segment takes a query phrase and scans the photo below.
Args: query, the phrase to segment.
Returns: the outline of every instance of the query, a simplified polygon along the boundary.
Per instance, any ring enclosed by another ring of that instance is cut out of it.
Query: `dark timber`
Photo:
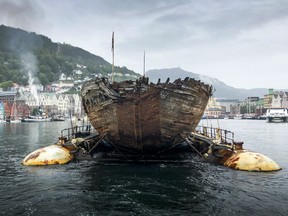
[[[191,134],[198,124],[203,114],[209,98],[212,92],[212,87],[201,82],[190,78],[180,79],[170,82],[169,78],[164,84],[159,81],[156,85],[152,83],[148,84],[148,78],[144,77],[134,82],[128,81],[110,84],[106,78],[98,78],[88,81],[83,84],[81,93],[84,109],[92,125],[101,136],[105,136],[105,140],[119,149],[135,153],[152,155],[156,152],[165,151],[180,143]]]
[[[199,127],[188,136],[184,137],[181,135],[178,136],[183,140],[179,144],[175,145],[168,149],[161,151],[151,153],[135,152],[128,151],[121,149],[105,140],[106,136],[102,136],[98,133],[88,126],[82,126],[62,130],[60,140],[62,140],[62,146],[70,150],[70,151],[74,156],[76,160],[93,160],[102,163],[109,163],[113,162],[120,163],[124,162],[125,163],[131,162],[140,163],[144,162],[147,163],[188,163],[197,155],[208,161],[223,164],[225,160],[233,154],[235,150],[242,149],[242,142],[238,143],[234,141],[234,135],[232,132],[225,130],[221,130],[217,128]]]

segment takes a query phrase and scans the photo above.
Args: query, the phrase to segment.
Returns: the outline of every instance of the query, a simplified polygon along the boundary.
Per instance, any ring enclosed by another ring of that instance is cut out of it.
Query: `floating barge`
[[[187,163],[192,163],[197,155],[201,157],[205,161],[222,165],[227,166],[232,169],[250,171],[276,171],[281,169],[278,164],[264,155],[249,151],[243,149],[243,142],[238,142],[234,141],[234,133],[226,130],[215,128],[200,126],[195,131],[190,133],[189,136],[182,137],[182,142],[166,150],[147,154],[125,151],[121,150],[112,144],[105,141],[105,136],[102,136],[89,125],[85,126],[78,126],[62,130],[58,142],[54,145],[42,148],[33,152],[24,158],[23,165],[37,165],[60,164],[68,163],[71,160],[92,160],[98,163]]]

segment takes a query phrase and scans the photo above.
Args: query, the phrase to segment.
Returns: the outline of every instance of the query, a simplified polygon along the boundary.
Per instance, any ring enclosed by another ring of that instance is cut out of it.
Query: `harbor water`
[[[273,159],[282,167],[281,171],[264,173],[256,172],[237,171],[226,167],[209,163],[196,155],[189,164],[100,164],[92,161],[73,162],[64,165],[40,166],[36,167],[22,166],[21,161],[26,155],[35,150],[55,143],[60,135],[60,130],[71,126],[69,122],[15,123],[0,123],[0,193],[0,215],[126,215],[162,215],[247,215],[288,215],[288,123],[267,123],[263,120],[203,120],[200,124],[217,127],[219,123],[221,128],[235,132],[235,140],[244,142],[244,148],[261,153]]]

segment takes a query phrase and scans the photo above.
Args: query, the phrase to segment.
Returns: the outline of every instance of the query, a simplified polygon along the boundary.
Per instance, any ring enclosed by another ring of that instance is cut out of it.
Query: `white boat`
[[[20,123],[22,121],[19,119],[15,119],[11,120],[6,120],[7,123]]]
[[[22,122],[45,122],[53,120],[51,118],[51,117],[34,116],[28,116],[30,117],[24,118],[23,117]]]
[[[288,109],[286,108],[269,108],[268,110],[267,108],[266,114],[266,118],[267,122],[287,122],[288,120]]]
[[[52,121],[65,121],[65,117],[63,116],[53,116],[51,120]]]
[[[239,119],[243,119],[243,115],[241,114],[236,114],[234,117],[234,119],[241,120]]]

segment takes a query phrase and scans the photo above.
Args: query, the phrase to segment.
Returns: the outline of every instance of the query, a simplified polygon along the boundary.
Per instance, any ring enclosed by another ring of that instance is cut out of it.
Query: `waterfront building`
[[[9,117],[10,118],[12,114],[15,115],[20,118],[24,116],[28,113],[29,113],[29,107],[25,104],[25,100],[21,96],[18,90],[19,89],[12,91],[4,91],[0,92],[0,103],[1,103],[4,110],[4,113],[2,114],[5,119]]]
[[[244,113],[249,116],[251,115],[255,115],[256,105],[256,104],[259,100],[259,97],[253,97],[249,96],[251,97],[247,97],[243,103],[242,105],[243,109],[243,113]]]
[[[38,95],[37,96],[31,93],[31,92],[27,92],[23,94],[22,97],[23,97],[25,101],[25,105],[26,103],[29,107],[34,108],[38,107],[40,105]]]
[[[226,108],[225,106],[221,106],[219,102],[218,103],[216,98],[210,97],[208,103],[204,112],[204,116],[206,116],[212,118],[221,118],[223,114],[223,119],[226,112]]]
[[[72,113],[73,115],[82,116],[84,115],[84,111],[82,105],[81,99],[79,95],[77,94],[73,94],[70,96],[72,96],[74,104],[74,108],[73,106],[70,107],[73,107],[73,111]]]
[[[282,98],[282,107],[284,108],[288,108],[288,92],[284,92],[284,94]]]
[[[269,108],[288,108],[288,92],[278,91],[274,91],[273,89],[269,89],[269,93],[265,95],[264,96],[264,108],[268,109]]]
[[[233,104],[230,106],[230,115],[234,116],[242,114],[241,113],[241,108],[240,101],[239,103]]]
[[[219,98],[215,99],[217,103],[218,103],[222,106],[224,106],[227,114],[229,114],[231,111],[231,106],[239,103],[239,99],[217,99]]]
[[[256,106],[255,113],[257,116],[263,116],[266,112],[266,110],[268,109],[264,108],[264,98],[259,98],[259,100],[255,102]]]
[[[26,91],[22,91],[16,90],[18,91],[8,91],[0,92],[0,102],[4,110],[4,116],[7,117],[11,115],[11,111],[13,104],[17,104],[13,106],[16,107],[20,117],[24,117],[32,114],[33,110],[41,108],[45,115],[63,115],[70,116],[70,114],[75,115],[81,116],[83,113],[82,106],[80,98],[78,94],[58,94],[51,92],[40,92],[34,93]]]
[[[268,94],[264,95],[264,108],[265,108],[267,109],[272,107],[272,100],[274,92],[274,91],[273,89],[269,89],[269,90]]]
[[[67,115],[69,114],[70,106],[70,99],[67,94],[58,94],[57,97],[57,105],[59,114],[63,115]]]
[[[13,103],[17,95],[18,97],[19,95],[20,94],[16,91],[4,91],[0,92],[0,101],[2,102]]]
[[[272,108],[281,108],[282,106],[282,97],[281,93],[275,92],[272,97],[271,109]]]
[[[275,91],[272,97],[271,109],[272,108],[288,108],[288,103],[287,99],[288,95],[288,92],[277,91],[276,93]]]

